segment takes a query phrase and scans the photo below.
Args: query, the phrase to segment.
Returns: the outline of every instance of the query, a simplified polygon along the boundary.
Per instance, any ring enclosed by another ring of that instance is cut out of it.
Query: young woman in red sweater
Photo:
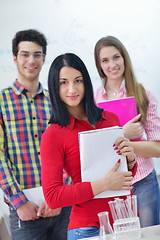
[[[121,163],[117,157],[117,162],[111,171],[107,173],[103,178],[92,182],[81,182],[80,158],[78,140],[78,132],[109,127],[119,125],[119,120],[117,116],[110,112],[105,112],[94,104],[93,90],[89,74],[82,60],[74,54],[70,53],[66,53],[57,57],[53,62],[49,70],[48,85],[51,103],[52,103],[52,115],[50,121],[51,124],[42,136],[41,148],[42,168],[42,184],[45,198],[49,207],[53,209],[73,205],[68,228],[68,240],[74,240],[94,236],[98,236],[99,232],[99,220],[97,214],[103,211],[110,211],[108,202],[113,200],[113,198],[102,198],[94,199],[95,196],[107,190],[131,190],[133,177],[136,167],[133,148],[127,138],[119,138],[115,143],[116,150],[121,154],[126,156],[129,171],[123,172],[116,171]],[[72,177],[73,185],[63,185],[63,169]],[[111,215],[109,220],[112,222]]]

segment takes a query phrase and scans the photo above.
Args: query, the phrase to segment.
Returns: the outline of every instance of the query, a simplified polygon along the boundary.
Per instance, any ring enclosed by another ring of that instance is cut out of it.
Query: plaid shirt
[[[40,144],[41,136],[48,126],[48,122],[50,118],[51,110],[51,106],[49,98],[48,91],[43,89],[41,85],[35,97],[31,96],[29,91],[25,89],[16,80],[10,87],[0,91],[0,185],[5,195],[6,200],[12,204],[16,208],[27,201],[27,199],[22,190],[25,189],[41,186],[41,175]],[[65,184],[70,183],[70,178],[65,179]]]

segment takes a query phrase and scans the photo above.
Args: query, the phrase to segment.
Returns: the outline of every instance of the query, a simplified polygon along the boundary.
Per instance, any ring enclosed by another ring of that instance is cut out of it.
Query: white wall
[[[0,6],[1,10],[0,19],[0,28],[1,32],[0,43],[0,67],[1,79],[0,88],[7,86],[16,76],[16,70],[12,61],[11,50],[11,41],[15,33],[20,30],[30,28],[35,28],[43,32],[47,37],[49,42],[47,60],[41,75],[41,81],[46,84],[48,69],[51,62],[58,54],[71,51],[79,55],[84,61],[88,68],[95,88],[100,82],[94,63],[93,51],[95,43],[102,37],[108,35],[113,35],[119,38],[127,48],[130,54],[139,81],[151,88],[160,101],[158,93],[159,87],[160,70],[159,63],[160,49],[159,51],[160,35],[159,20],[160,4],[160,0],[116,0],[112,1],[108,0],[77,0],[30,0],[26,1],[20,0],[0,0]]]
[[[150,88],[160,102],[160,97],[159,93],[160,89],[160,28],[159,26],[160,18],[159,14],[160,10],[160,0],[107,0],[44,0],[0,0],[0,59],[0,88],[3,88],[15,80],[16,74],[16,69],[12,61],[11,48],[11,42],[14,35],[19,30],[31,28],[35,28],[43,32],[48,37],[48,52],[47,59],[40,77],[42,83],[46,86],[48,69],[53,59],[59,54],[67,52],[73,52],[79,55],[84,61],[89,71],[95,88],[101,83],[97,73],[94,62],[93,50],[96,42],[102,37],[108,35],[113,35],[117,37],[124,43],[130,54],[138,80]],[[156,169],[160,174],[160,159],[156,159]]]

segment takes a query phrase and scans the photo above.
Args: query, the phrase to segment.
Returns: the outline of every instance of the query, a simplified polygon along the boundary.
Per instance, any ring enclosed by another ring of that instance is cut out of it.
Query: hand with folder
[[[137,114],[136,102],[135,97],[125,97],[127,98],[122,98],[113,100],[109,100],[97,103],[99,107],[104,109],[104,110],[113,112],[118,116],[120,121],[120,125],[123,126],[124,132],[125,137],[129,138],[131,140],[135,140],[140,141],[144,130],[142,124],[140,120],[141,118],[141,114]]]
[[[129,138],[131,140],[139,138],[143,135],[143,127],[140,121],[139,120],[141,116],[141,114],[139,114],[133,118],[129,121],[123,126],[124,132],[125,137]]]
[[[120,170],[121,164],[124,164],[124,159],[119,159],[110,171],[108,171],[106,175],[98,180],[92,181],[91,182],[93,192],[96,197],[108,197],[120,195],[129,194],[129,191],[132,190],[132,179],[133,181],[132,171],[127,171],[128,170],[123,168],[123,171]],[[131,170],[134,168],[136,162],[134,153],[133,148],[130,143],[130,140],[124,137],[119,137],[115,142],[113,146],[115,151],[121,157],[122,156],[126,157],[128,165],[132,166],[130,169]],[[134,165],[130,164],[133,163],[134,161]],[[115,192],[115,191],[119,191],[120,192]]]
[[[118,190],[131,190],[132,188],[132,179],[133,181],[132,173],[129,171],[123,172],[119,172],[117,171],[120,166],[121,162],[121,160],[119,159],[113,168],[108,172],[104,178],[105,180],[107,190],[117,191]]]

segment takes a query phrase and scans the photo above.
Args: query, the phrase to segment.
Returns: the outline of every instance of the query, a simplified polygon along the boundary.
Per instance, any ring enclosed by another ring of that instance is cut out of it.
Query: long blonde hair
[[[116,38],[112,36],[108,36],[102,38],[96,43],[94,51],[95,61],[98,72],[100,76],[103,80],[107,80],[106,76],[103,71],[100,64],[100,57],[99,59],[100,50],[104,47],[109,46],[113,46],[118,49],[124,60],[125,69],[124,73],[125,83],[127,95],[128,97],[133,96],[134,96],[136,100],[137,112],[142,114],[141,115],[141,120],[140,118],[141,123],[144,123],[146,119],[147,110],[149,102],[147,97],[146,92],[142,84],[137,81],[134,73],[131,60],[129,55],[126,49],[122,43]]]

